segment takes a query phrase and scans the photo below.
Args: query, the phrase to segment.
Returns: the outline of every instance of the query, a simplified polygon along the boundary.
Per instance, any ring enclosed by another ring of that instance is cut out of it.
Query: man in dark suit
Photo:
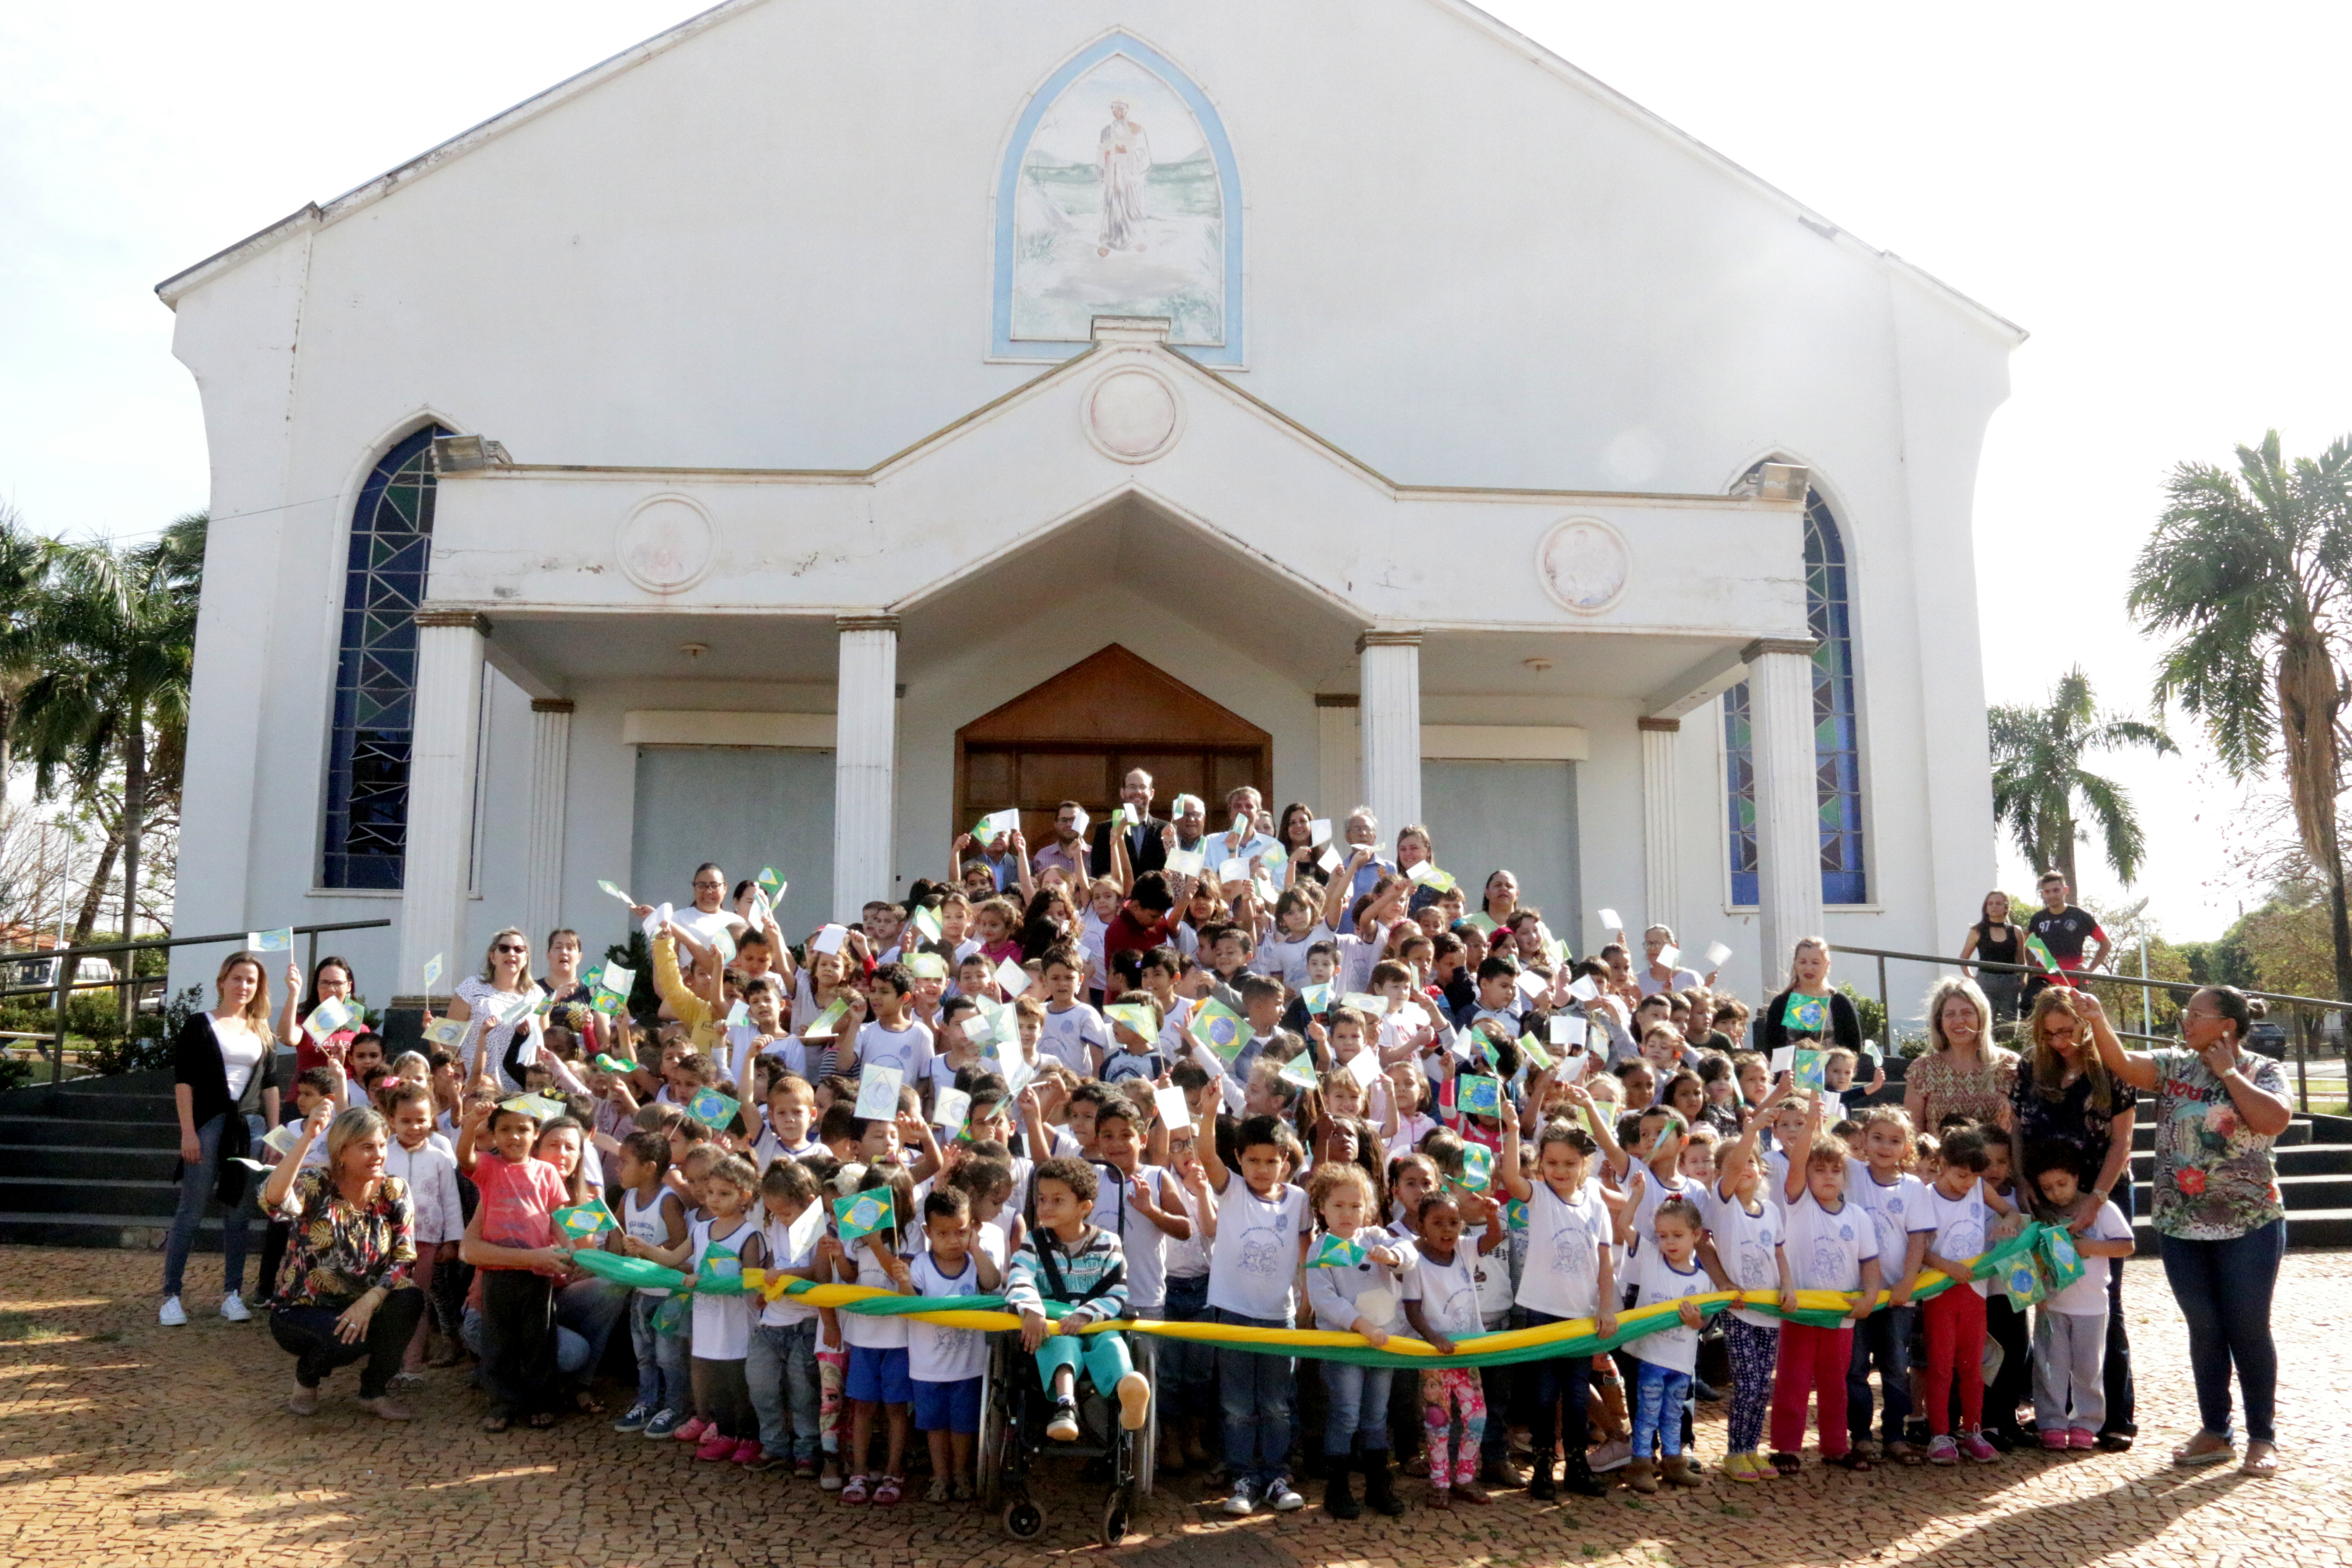
[[[1155,790],[1152,776],[1139,768],[1127,773],[1120,791],[1121,801],[1132,809],[1139,821],[1126,829],[1128,858],[1134,875],[1164,868],[1166,852],[1163,834],[1171,824],[1150,814]],[[1111,871],[1110,824],[1108,819],[1094,826],[1088,863],[1091,875],[1107,877]]]

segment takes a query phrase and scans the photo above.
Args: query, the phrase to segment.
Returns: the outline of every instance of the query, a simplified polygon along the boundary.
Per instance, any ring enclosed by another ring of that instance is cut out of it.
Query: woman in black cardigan
[[[249,952],[238,952],[226,960],[216,977],[217,1005],[210,1014],[195,1013],[187,1019],[174,1046],[174,1093],[180,1134],[180,1198],[165,1247],[163,1300],[158,1321],[164,1326],[180,1326],[187,1321],[182,1300],[184,1268],[209,1200],[217,1193],[226,1206],[222,1316],[235,1322],[250,1319],[241,1296],[248,1223],[254,1212],[250,1173],[228,1162],[247,1154],[253,1135],[248,1120],[257,1110],[263,1124],[275,1124],[278,1097],[272,1073],[274,1044],[268,1023],[268,985],[261,961]]]
[[[1790,986],[1770,999],[1757,1017],[1758,1049],[1769,1060],[1773,1053],[1789,1045],[1824,1050],[1841,1046],[1861,1057],[1864,1042],[1858,1011],[1849,997],[1830,988],[1830,952],[1822,938],[1808,936],[1797,942],[1792,954]],[[1800,1030],[1790,1027],[1786,1017],[1791,996],[1801,996],[1827,1003],[1822,1030]]]

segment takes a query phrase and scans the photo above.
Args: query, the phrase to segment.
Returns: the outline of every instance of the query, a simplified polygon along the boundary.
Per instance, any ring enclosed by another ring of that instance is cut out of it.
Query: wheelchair
[[[1090,1460],[1109,1480],[1099,1518],[1099,1539],[1105,1546],[1118,1546],[1126,1534],[1132,1516],[1153,1488],[1160,1412],[1156,1370],[1158,1346],[1150,1335],[1130,1335],[1127,1343],[1138,1369],[1155,1387],[1149,1420],[1142,1429],[1130,1432],[1119,1426],[1118,1401],[1094,1386],[1081,1367],[1076,1386],[1080,1436],[1076,1442],[1058,1442],[1045,1436],[1053,1409],[1032,1354],[1024,1350],[1017,1332],[992,1332],[982,1384],[981,1424],[975,1462],[982,1506],[997,1510],[1001,1529],[1013,1540],[1029,1542],[1042,1534],[1047,1517],[1030,1487],[1032,1471],[1040,1458]]]

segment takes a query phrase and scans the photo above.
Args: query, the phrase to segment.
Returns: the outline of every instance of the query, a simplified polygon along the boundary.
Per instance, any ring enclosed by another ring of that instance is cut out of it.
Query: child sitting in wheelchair
[[[1075,1442],[1080,1436],[1076,1393],[1076,1375],[1081,1360],[1098,1394],[1119,1402],[1121,1427],[1141,1431],[1150,1420],[1150,1383],[1134,1369],[1122,1334],[1115,1331],[1082,1335],[1076,1331],[1088,1323],[1121,1318],[1128,1305],[1124,1255],[1119,1237],[1088,1222],[1097,1193],[1097,1172],[1084,1160],[1059,1156],[1036,1165],[1031,1184],[1036,1226],[1008,1265],[1005,1293],[1006,1304],[1023,1318],[1023,1349],[1034,1353],[1053,1408],[1046,1433],[1056,1441]],[[1066,1303],[1070,1310],[1055,1325],[1044,1310],[1047,1301]]]

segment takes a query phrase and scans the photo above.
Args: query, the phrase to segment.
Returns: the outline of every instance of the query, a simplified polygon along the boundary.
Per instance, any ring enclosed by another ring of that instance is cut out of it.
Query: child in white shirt
[[[2073,1226],[2090,1215],[2091,1225],[2071,1241],[2084,1264],[2083,1276],[2042,1301],[2034,1330],[2034,1405],[2042,1447],[2092,1450],[2105,1415],[2104,1377],[2109,1259],[2131,1257],[2135,1245],[2130,1223],[2115,1204],[2082,1188],[2079,1152],[2063,1142],[2044,1142],[2028,1150],[2028,1172],[2054,1212],[2053,1224]]]
[[[1667,1199],[1654,1211],[1650,1244],[1643,1248],[1635,1263],[1636,1307],[1679,1300],[1678,1313],[1670,1325],[1630,1342],[1626,1348],[1639,1364],[1627,1484],[1635,1492],[1655,1495],[1661,1483],[1690,1489],[1703,1485],[1682,1449],[1684,1407],[1689,1398],[1702,1315],[1689,1298],[1709,1290],[1713,1283],[1696,1259],[1696,1250],[1704,1227],[1696,1204],[1680,1196]],[[1650,1450],[1654,1441],[1664,1456],[1654,1472]]]

